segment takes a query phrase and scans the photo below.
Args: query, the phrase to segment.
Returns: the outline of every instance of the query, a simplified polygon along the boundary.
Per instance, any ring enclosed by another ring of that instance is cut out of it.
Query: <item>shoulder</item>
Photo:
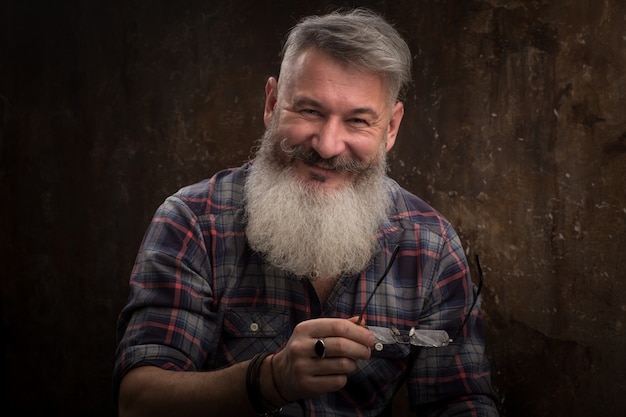
[[[385,181],[388,191],[392,197],[393,205],[389,218],[389,223],[388,227],[392,230],[399,231],[405,235],[409,234],[415,236],[415,239],[420,239],[424,242],[431,242],[440,241],[439,244],[446,244],[457,237],[456,231],[448,220],[440,211],[436,209],[419,197],[402,187],[393,179],[386,177]]]
[[[181,203],[188,207],[190,211],[200,216],[213,213],[239,209],[243,206],[245,177],[248,166],[247,164],[240,167],[224,169],[218,172],[211,177],[190,185],[184,187],[179,190],[168,199],[174,203]]]

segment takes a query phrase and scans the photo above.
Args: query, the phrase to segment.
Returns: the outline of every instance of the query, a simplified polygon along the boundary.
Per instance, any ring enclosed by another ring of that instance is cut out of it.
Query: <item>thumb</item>
[[[353,323],[358,324],[363,327],[367,326],[366,325],[365,319],[361,319],[360,324],[359,321],[359,317],[357,316],[355,316],[348,319],[348,320]]]

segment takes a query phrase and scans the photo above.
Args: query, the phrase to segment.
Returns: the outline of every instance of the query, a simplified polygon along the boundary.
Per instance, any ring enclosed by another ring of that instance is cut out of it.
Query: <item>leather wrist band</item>
[[[272,410],[265,406],[263,402],[268,403],[262,396],[260,388],[260,381],[261,367],[264,360],[271,354],[267,352],[263,352],[255,355],[249,363],[246,373],[246,390],[248,398],[255,411],[261,416],[270,417],[280,415],[281,408]]]

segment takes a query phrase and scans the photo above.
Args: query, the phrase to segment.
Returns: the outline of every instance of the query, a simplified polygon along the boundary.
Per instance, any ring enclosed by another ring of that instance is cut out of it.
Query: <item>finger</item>
[[[348,358],[324,358],[326,359],[300,357],[291,355],[289,346],[274,355],[273,367],[276,377],[276,381],[279,386],[279,390],[285,398],[311,398],[326,392],[340,390],[347,382],[347,376],[357,368],[356,361]]]
[[[361,359],[369,359],[371,352],[371,347],[354,341],[354,340],[341,337],[328,337],[317,339],[311,343],[310,357],[318,359],[337,358],[349,358],[354,360]]]
[[[347,374],[331,374],[327,375],[317,375],[311,379],[310,384],[310,388],[321,393],[328,392],[336,391],[342,389],[346,384],[348,379]]]
[[[301,394],[300,398],[307,398],[314,397],[327,392],[331,392],[339,390],[344,387],[347,382],[348,378],[347,374],[330,374],[326,375],[312,375],[309,377],[296,382],[293,387]]]
[[[351,340],[355,342],[368,347],[372,347],[375,342],[375,337],[369,330],[353,321],[348,319],[323,318],[301,323],[302,324],[307,323],[310,327],[307,331],[309,332],[309,336],[315,339],[333,337],[339,337]]]
[[[352,373],[358,368],[357,361],[353,359],[345,357],[328,357],[322,360],[315,360],[310,362],[311,366],[308,370],[308,374],[315,376],[322,376],[345,375]]]

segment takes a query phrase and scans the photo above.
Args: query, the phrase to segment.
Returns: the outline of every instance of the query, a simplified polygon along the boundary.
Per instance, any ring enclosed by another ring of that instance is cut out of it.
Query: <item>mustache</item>
[[[300,160],[307,164],[326,169],[356,174],[361,174],[366,172],[371,168],[372,164],[349,158],[339,156],[335,156],[331,158],[324,158],[320,155],[315,150],[298,145],[290,147],[286,145],[287,138],[283,138],[279,145],[281,150],[291,158]]]

